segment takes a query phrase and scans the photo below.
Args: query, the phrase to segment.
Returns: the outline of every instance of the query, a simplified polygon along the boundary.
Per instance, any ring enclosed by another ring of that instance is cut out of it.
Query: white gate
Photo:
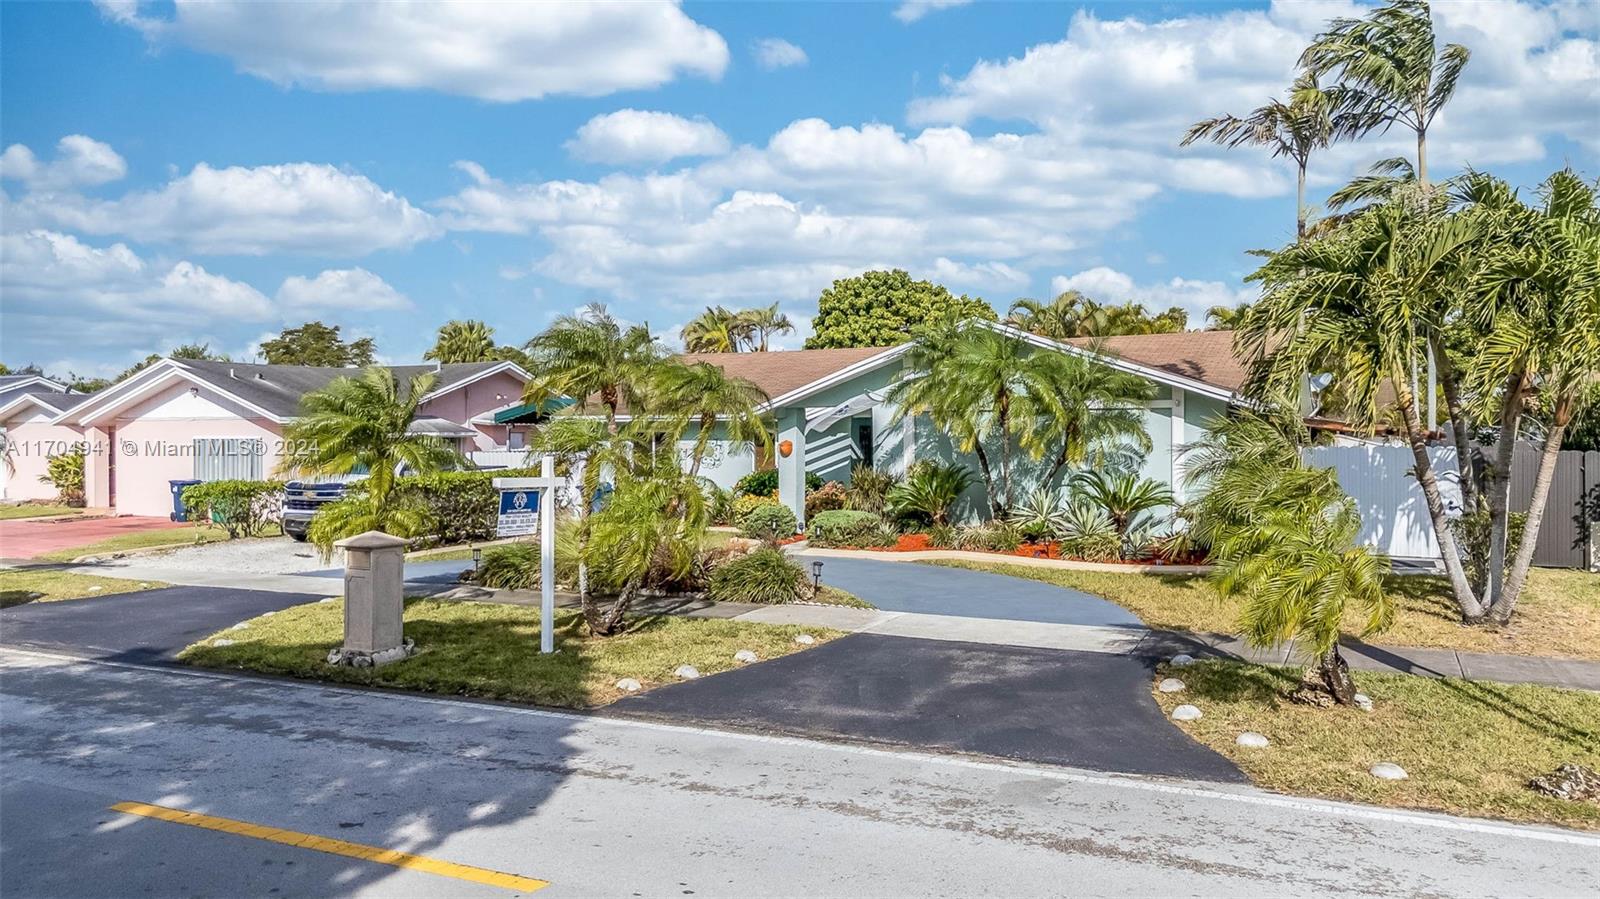
[[[1362,518],[1361,541],[1397,559],[1439,559],[1440,554],[1424,496],[1413,474],[1414,457],[1409,446],[1372,446],[1313,447],[1305,450],[1307,462],[1317,467],[1334,469],[1343,489],[1353,498]],[[1442,493],[1447,513],[1453,517],[1462,513],[1462,505],[1454,447],[1434,447],[1429,450],[1430,459]]]

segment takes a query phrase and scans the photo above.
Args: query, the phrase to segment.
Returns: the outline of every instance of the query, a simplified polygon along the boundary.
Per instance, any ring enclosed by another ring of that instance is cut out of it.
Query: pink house
[[[85,489],[89,506],[113,508],[117,514],[164,515],[171,510],[170,480],[263,479],[276,475],[283,448],[283,427],[297,415],[302,396],[356,371],[348,369],[166,359],[42,422],[23,423],[9,439],[32,439],[38,428],[64,429],[86,444]],[[454,439],[463,452],[504,449],[513,436],[507,426],[493,424],[493,412],[519,404],[528,374],[512,362],[390,366],[402,386],[417,374],[433,373],[436,383],[421,403],[415,429]]]
[[[58,494],[54,486],[40,480],[46,472],[48,457],[70,451],[82,438],[79,431],[69,426],[54,424],[54,419],[87,399],[89,395],[69,393],[63,385],[40,376],[0,376],[0,431],[4,438],[4,455],[0,462],[0,498],[19,501],[53,499]]]

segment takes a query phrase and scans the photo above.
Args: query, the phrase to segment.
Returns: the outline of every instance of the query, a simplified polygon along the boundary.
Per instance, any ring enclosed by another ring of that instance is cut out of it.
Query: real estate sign
[[[506,537],[530,535],[538,532],[538,515],[541,491],[528,489],[509,489],[501,488],[497,529],[497,536],[502,538]]]

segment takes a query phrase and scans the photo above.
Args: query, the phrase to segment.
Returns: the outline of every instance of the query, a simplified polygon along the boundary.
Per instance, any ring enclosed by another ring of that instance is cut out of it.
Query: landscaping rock
[[[696,667],[689,665],[681,665],[674,672],[675,676],[681,679],[698,679],[701,675]]]
[[[103,586],[96,585],[88,588],[90,592],[99,592],[103,590]]]
[[[1185,704],[1179,706],[1174,709],[1171,715],[1173,720],[1182,721],[1191,721],[1200,719],[1204,714],[1195,705]]]
[[[216,639],[212,645],[218,647],[224,647],[234,645],[236,641],[229,639]]]
[[[1182,680],[1175,678],[1165,678],[1159,684],[1157,689],[1163,693],[1174,693],[1183,691],[1186,686]]]
[[[1195,660],[1191,655],[1181,653],[1172,657],[1169,663],[1171,666],[1181,668],[1193,664]]]
[[[1374,706],[1371,698],[1364,694],[1358,693],[1354,695],[1354,704],[1363,711],[1369,712],[1373,711]]]
[[[319,600],[318,603],[331,603],[336,601],[337,597],[328,597]]]
[[[734,657],[735,661],[743,663],[752,663],[758,661],[758,657],[755,652],[747,649],[743,649],[735,653]]]
[[[795,637],[793,642],[800,645],[811,645],[816,642],[814,636],[807,634],[800,634]]]
[[[336,647],[329,652],[326,662],[331,665],[358,668],[376,667],[409,658],[415,653],[415,641],[407,636],[400,646],[375,652],[367,652],[355,650],[346,650],[342,647]]]
[[[1398,765],[1386,762],[1373,765],[1368,772],[1373,776],[1384,780],[1395,781],[1407,779],[1408,775],[1406,771]]]
[[[249,628],[247,623],[242,622],[234,625],[230,627],[230,630],[243,630]]]
[[[1264,748],[1268,747],[1270,742],[1267,737],[1261,734],[1252,732],[1243,732],[1235,739],[1238,746],[1249,748]]]
[[[1571,763],[1562,763],[1551,773],[1532,778],[1528,786],[1536,792],[1559,799],[1578,801],[1600,801],[1600,773],[1587,766]]]
[[[150,583],[146,582],[140,582],[138,586],[142,589],[146,589],[150,587]]]
[[[624,678],[619,680],[615,683],[616,688],[629,693],[638,691],[642,688],[640,682],[632,678]]]

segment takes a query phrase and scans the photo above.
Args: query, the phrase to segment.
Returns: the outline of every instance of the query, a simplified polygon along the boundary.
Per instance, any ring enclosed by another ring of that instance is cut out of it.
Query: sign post
[[[554,474],[554,457],[549,454],[542,456],[540,478],[494,478],[493,485],[501,492],[497,535],[501,537],[528,535],[537,531],[540,537],[541,559],[541,601],[540,612],[541,654],[554,653],[554,647],[555,513],[554,490],[563,484]]]

